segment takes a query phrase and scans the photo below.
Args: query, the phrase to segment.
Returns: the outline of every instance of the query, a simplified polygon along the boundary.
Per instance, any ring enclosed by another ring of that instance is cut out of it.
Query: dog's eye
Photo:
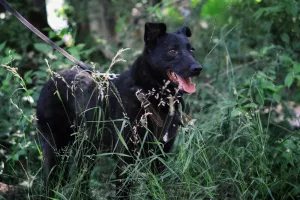
[[[189,50],[192,56],[194,57],[195,53],[194,54],[195,50],[196,49],[192,48]]]
[[[171,54],[177,54],[179,52],[173,49],[171,49],[167,52]]]

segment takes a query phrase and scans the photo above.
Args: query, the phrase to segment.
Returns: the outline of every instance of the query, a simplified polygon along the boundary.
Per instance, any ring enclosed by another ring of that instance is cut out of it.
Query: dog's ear
[[[182,26],[182,27],[176,30],[175,33],[178,34],[183,34],[187,37],[191,37],[192,35],[190,28],[186,26]]]
[[[151,23],[147,22],[145,25],[145,29],[144,40],[145,42],[152,41],[156,39],[160,36],[164,35],[166,32],[166,25],[163,23]]]

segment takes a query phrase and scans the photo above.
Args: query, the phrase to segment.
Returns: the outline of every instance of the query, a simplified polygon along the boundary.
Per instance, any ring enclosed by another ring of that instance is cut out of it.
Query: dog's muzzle
[[[202,66],[200,64],[196,63],[194,64],[192,64],[190,68],[190,72],[192,76],[198,76],[202,70]]]

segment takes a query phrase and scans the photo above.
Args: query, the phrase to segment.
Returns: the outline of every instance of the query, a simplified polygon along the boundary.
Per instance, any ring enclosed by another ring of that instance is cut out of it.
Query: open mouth
[[[183,90],[187,93],[191,94],[195,92],[196,90],[195,86],[196,86],[192,81],[191,77],[182,77],[175,73],[175,72],[169,70],[168,69],[167,74],[170,80],[171,81],[180,87],[178,88]]]

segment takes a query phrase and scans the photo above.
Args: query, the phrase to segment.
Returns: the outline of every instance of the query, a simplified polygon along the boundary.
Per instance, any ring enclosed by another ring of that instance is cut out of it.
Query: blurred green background
[[[197,93],[185,97],[187,104],[187,112],[196,120],[194,126],[186,127],[180,133],[173,154],[167,162],[168,169],[160,175],[145,175],[142,170],[136,171],[138,184],[132,194],[132,199],[231,199],[300,199],[300,131],[300,8],[298,0],[134,0],[127,1],[107,0],[66,0],[54,14],[65,19],[66,27],[60,30],[54,30],[56,22],[48,23],[46,6],[50,7],[50,1],[40,0],[28,0],[20,1],[12,0],[8,2],[42,32],[78,59],[94,65],[96,69],[104,71],[108,68],[114,55],[122,48],[131,48],[121,55],[128,62],[116,64],[111,71],[115,73],[120,73],[129,67],[143,49],[143,30],[145,22],[165,22],[169,32],[183,25],[189,26],[192,31],[191,40],[195,49],[196,58],[203,66],[202,74],[197,80]],[[42,41],[0,6],[0,183],[12,186],[15,192],[0,190],[0,198],[21,199],[35,199],[42,191],[42,154],[40,150],[36,129],[35,107],[42,86],[51,77],[45,60],[47,60],[53,72],[72,67],[72,63]],[[93,194],[95,199],[109,199],[111,189],[103,189]],[[95,189],[101,185],[101,179],[94,180]],[[58,2],[52,1],[52,5]]]

